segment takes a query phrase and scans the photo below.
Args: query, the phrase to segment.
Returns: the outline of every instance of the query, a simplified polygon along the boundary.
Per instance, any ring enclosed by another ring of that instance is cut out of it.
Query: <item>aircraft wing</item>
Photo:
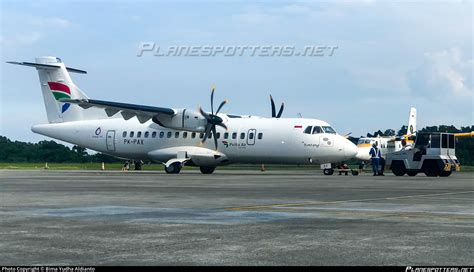
[[[172,116],[176,114],[176,110],[170,108],[166,108],[150,106],[116,102],[99,100],[89,99],[62,99],[59,101],[75,104],[85,109],[93,107],[105,109],[106,115],[110,117],[118,113],[119,111],[123,118],[123,119],[128,120],[136,116],[140,123],[144,123],[158,115],[163,115]]]
[[[454,133],[454,136],[457,137],[474,137],[474,131],[472,131],[470,132],[458,133]]]

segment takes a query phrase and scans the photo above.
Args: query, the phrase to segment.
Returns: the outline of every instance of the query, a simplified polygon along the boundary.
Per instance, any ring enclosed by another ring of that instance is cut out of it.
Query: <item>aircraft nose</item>
[[[346,158],[346,159],[350,159],[355,157],[358,154],[359,150],[357,146],[349,140],[345,139],[346,140],[344,144],[344,151]]]
[[[362,148],[359,148],[359,149],[356,155],[355,156],[356,159],[365,161],[366,160],[370,159],[370,158],[368,153],[369,152]]]

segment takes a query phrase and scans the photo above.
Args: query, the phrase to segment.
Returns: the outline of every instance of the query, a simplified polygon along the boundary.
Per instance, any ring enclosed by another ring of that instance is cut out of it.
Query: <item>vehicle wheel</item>
[[[200,167],[200,170],[202,174],[212,174],[214,172],[215,168],[216,167]]]
[[[440,177],[446,177],[451,176],[449,175],[453,172],[451,171],[441,171],[439,174]]]
[[[173,163],[167,167],[165,165],[165,172],[168,174],[178,174],[180,171],[182,167],[181,163],[177,162],[175,162]]]
[[[392,163],[392,167],[391,168],[393,174],[397,176],[403,176],[406,172],[405,165],[400,161],[396,161]]]
[[[424,172],[426,176],[431,177],[435,177],[439,175],[440,173],[438,166],[434,163],[430,163],[423,167],[423,172]]]
[[[333,175],[334,171],[333,169],[324,169],[323,171],[324,175]]]
[[[418,173],[418,171],[414,170],[408,170],[406,171],[408,176],[416,176]]]

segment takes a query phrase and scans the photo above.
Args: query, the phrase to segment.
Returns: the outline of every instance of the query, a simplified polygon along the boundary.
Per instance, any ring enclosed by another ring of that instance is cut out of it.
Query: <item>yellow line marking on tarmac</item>
[[[283,203],[263,205],[244,206],[238,207],[230,207],[224,209],[226,210],[233,211],[248,210],[252,210],[265,209],[279,207],[290,207],[312,205],[320,205],[335,204],[355,202],[365,202],[381,200],[392,200],[409,198],[438,196],[451,195],[474,193],[474,191],[466,191],[464,192],[455,192],[443,193],[429,194],[415,195],[392,197],[379,198],[363,199],[343,200],[335,201],[311,201],[296,203]]]

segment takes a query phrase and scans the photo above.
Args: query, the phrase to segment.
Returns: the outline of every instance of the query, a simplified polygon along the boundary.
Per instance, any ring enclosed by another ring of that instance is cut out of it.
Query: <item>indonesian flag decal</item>
[[[55,82],[48,82],[48,84],[53,94],[54,98],[58,101],[61,99],[66,98],[68,99],[71,98],[71,93],[70,88],[66,85],[61,83]],[[64,103],[61,108],[61,113],[63,113],[70,107],[70,103]]]
[[[302,128],[302,125],[294,125],[294,128]]]

